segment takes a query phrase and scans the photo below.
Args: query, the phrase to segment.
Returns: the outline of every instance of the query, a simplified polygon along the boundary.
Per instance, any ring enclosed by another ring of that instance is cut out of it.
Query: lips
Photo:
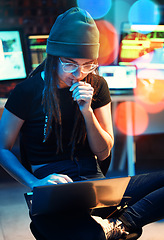
[[[72,85],[78,81],[74,79],[70,79],[71,83],[71,85]]]

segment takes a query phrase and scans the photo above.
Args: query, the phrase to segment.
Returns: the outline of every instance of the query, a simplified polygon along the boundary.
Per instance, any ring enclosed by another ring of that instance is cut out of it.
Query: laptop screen
[[[104,77],[107,83],[110,90],[111,95],[121,95],[121,94],[125,95],[129,95],[133,94],[133,89],[135,89],[137,84],[136,71],[136,67],[134,66],[100,66],[99,69],[99,74]]]

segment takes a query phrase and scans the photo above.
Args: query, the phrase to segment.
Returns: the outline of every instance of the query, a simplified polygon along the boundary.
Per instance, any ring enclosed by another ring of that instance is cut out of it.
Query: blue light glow
[[[77,0],[77,4],[80,8],[84,9],[89,12],[91,16],[95,19],[99,19],[103,17],[107,14],[110,9],[112,4],[112,0],[102,0],[104,1],[96,0]]]
[[[149,0],[137,0],[132,6],[129,12],[129,22],[132,24],[143,24],[154,25],[158,25],[160,21],[160,13],[157,4]]]

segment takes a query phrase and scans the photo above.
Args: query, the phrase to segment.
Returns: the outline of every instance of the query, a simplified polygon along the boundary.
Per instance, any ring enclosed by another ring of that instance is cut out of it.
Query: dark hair
[[[60,105],[58,96],[57,85],[57,73],[58,61],[59,57],[47,54],[47,58],[46,59],[31,75],[31,76],[35,75],[35,72],[45,70],[44,84],[44,88],[42,98],[42,103],[44,108],[45,116],[44,138],[43,141],[44,142],[47,140],[50,134],[52,127],[52,121],[56,121],[54,125],[55,129],[57,149],[56,153],[59,153],[59,151],[63,151],[62,140],[62,125]],[[78,104],[77,103],[76,108],[76,109],[74,125],[71,138],[69,144],[72,145],[71,154],[71,158],[73,159],[75,149],[76,145],[80,142],[84,143],[84,142],[86,138],[86,131],[84,119],[79,109]],[[93,81],[93,73],[89,73],[85,79],[85,81],[91,84],[94,89],[94,96],[96,93],[97,88],[98,90],[98,85],[99,81]]]

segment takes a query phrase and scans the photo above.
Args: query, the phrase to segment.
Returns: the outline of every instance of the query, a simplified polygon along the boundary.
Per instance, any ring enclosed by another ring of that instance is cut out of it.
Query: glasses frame
[[[84,73],[90,73],[94,71],[99,65],[97,64],[91,63],[90,65],[93,65],[95,67],[91,70],[86,72],[87,71],[83,71],[83,66],[85,66],[85,64],[84,64],[80,65],[75,63],[64,63],[59,56],[59,60],[62,65],[63,71],[69,73],[71,73],[76,72],[79,67],[81,67],[81,72]],[[74,67],[76,68],[71,71],[65,71],[64,67],[69,64],[73,64],[71,65],[76,66]],[[86,64],[87,65],[88,65],[90,64]]]

